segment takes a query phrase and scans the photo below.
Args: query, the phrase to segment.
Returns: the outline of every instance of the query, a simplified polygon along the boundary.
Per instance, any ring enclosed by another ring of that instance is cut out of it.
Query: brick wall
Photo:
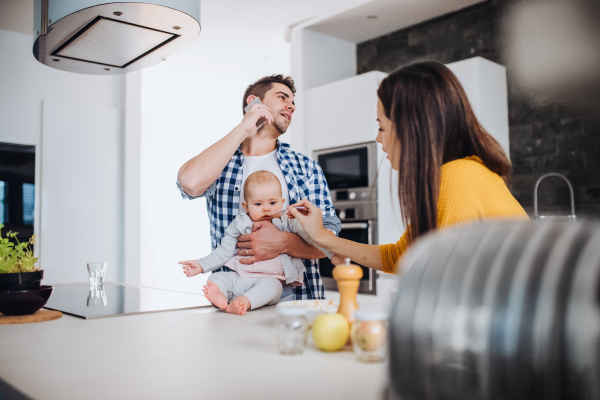
[[[551,99],[530,93],[517,85],[512,77],[510,67],[507,67],[510,139],[510,156],[513,163],[513,174],[509,181],[509,187],[513,194],[531,215],[533,208],[533,192],[535,183],[540,176],[548,172],[558,172],[567,176],[574,188],[576,213],[579,217],[584,216],[600,218],[600,122]],[[503,32],[509,0],[489,0],[482,3],[357,45],[357,74],[375,70],[390,72],[403,65],[422,60],[435,60],[446,64],[477,56],[505,65],[504,54],[505,44]],[[540,183],[538,201],[541,214],[566,214],[570,207],[569,193],[567,184],[557,178],[549,178]]]

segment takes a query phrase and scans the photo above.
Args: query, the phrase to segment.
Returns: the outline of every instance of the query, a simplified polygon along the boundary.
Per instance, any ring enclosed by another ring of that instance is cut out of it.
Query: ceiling
[[[201,0],[201,21],[203,33],[210,29],[224,35],[242,35],[239,40],[251,40],[253,34],[283,35],[287,27],[308,20],[303,25],[320,32],[356,43],[371,39],[414,24],[481,2],[486,0],[288,0],[284,2],[273,0]],[[0,0],[0,29],[29,34],[33,32],[33,0]]]
[[[329,17],[326,16],[307,23],[303,25],[313,30],[351,42],[360,43],[427,20],[485,1],[483,0],[373,0],[338,13]]]
[[[300,21],[316,16],[330,13],[337,9],[350,7],[362,4],[370,0],[288,0],[284,2],[273,0],[257,0],[250,2],[243,0],[201,0],[201,20],[203,31],[210,27],[231,32],[245,32],[244,40],[248,39],[254,31],[266,32],[263,31],[277,32],[283,38],[284,31],[288,26]],[[33,28],[33,0],[0,0],[0,29],[27,34],[32,34]],[[169,0],[164,0],[165,4]]]

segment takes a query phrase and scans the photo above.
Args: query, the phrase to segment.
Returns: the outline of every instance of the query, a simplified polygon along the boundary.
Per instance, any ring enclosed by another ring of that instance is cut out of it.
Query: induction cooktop
[[[54,290],[45,308],[54,310],[87,319],[176,310],[206,307],[211,307],[210,303],[203,295],[152,288],[140,287],[116,283],[106,283],[101,287],[94,287],[86,283],[75,283],[73,284],[60,284],[54,285]]]

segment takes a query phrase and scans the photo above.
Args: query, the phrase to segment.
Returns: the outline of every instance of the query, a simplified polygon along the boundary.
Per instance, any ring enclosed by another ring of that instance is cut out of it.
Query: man
[[[226,229],[240,211],[240,204],[243,200],[243,186],[246,178],[255,171],[266,170],[275,174],[281,183],[285,207],[307,198],[322,210],[324,226],[336,234],[340,231],[340,221],[336,215],[325,178],[318,163],[302,154],[290,150],[288,144],[280,143],[278,139],[288,128],[295,110],[294,96],[295,88],[292,78],[279,75],[273,75],[259,80],[247,88],[243,100],[243,109],[256,98],[260,98],[261,104],[255,104],[246,112],[240,124],[223,138],[186,163],[179,169],[177,185],[185,199],[206,198],[211,227],[212,249],[216,248],[220,243]],[[254,223],[253,233],[239,236],[237,255],[248,257],[241,261],[250,265],[256,261],[272,259],[282,254],[304,259],[306,270],[303,286],[284,286],[281,301],[325,298],[323,285],[316,260],[325,256],[321,251],[307,243],[295,234],[280,231],[268,220]],[[221,270],[230,270],[225,266]]]

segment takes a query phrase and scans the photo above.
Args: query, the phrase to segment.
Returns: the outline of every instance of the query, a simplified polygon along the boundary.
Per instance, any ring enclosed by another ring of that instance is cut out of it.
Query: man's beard
[[[284,134],[286,132],[287,128],[289,125],[289,123],[287,124],[283,122],[278,121],[277,117],[273,122],[273,126],[280,134]]]

